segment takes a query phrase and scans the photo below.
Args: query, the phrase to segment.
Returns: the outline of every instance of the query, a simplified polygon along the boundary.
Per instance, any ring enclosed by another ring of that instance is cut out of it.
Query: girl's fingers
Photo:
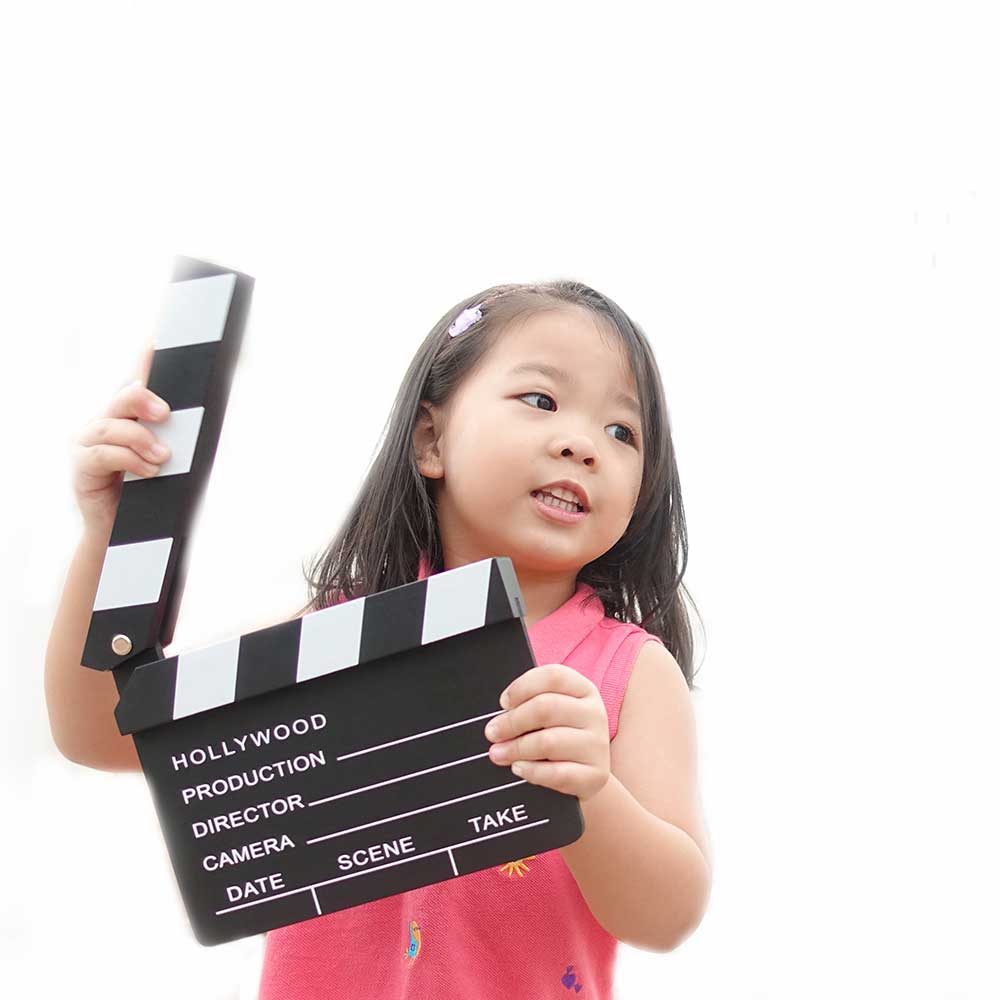
[[[524,734],[505,742],[493,744],[490,749],[490,759],[497,764],[508,765],[516,760],[527,760],[576,761],[582,763],[590,763],[595,754],[595,740],[588,730],[562,726],[557,726]]]
[[[158,440],[151,430],[137,420],[107,417],[103,417],[93,421],[86,426],[76,442],[88,449],[101,445],[116,446],[132,451],[147,461],[157,464],[166,461],[170,453],[169,447]],[[111,460],[117,453],[112,451],[103,455],[103,460]]]
[[[148,384],[148,379],[153,356],[156,348],[154,339],[150,339],[145,346],[139,360],[137,372],[137,377],[144,386]]]
[[[520,734],[553,726],[572,726],[582,730],[592,726],[595,710],[591,700],[553,691],[544,691],[494,717],[484,729],[484,735],[491,740],[508,740]]]
[[[560,663],[550,663],[537,666],[526,671],[511,682],[501,695],[501,707],[508,708],[513,707],[543,692],[556,692],[571,696],[582,697],[593,691],[593,683],[577,670]]]
[[[144,385],[134,382],[121,388],[113,398],[104,416],[122,418],[131,418],[151,420],[164,420],[170,412],[168,404]]]
[[[108,476],[116,472],[128,472],[145,477],[151,477],[159,473],[159,464],[145,461],[138,453],[131,448],[112,444],[96,444],[88,446],[80,446],[78,469],[81,486],[85,488],[87,479],[92,477],[96,487],[106,484]]]
[[[516,769],[512,767],[514,774],[529,783],[548,787],[565,794],[582,795],[584,786],[594,781],[594,768],[574,761],[549,761],[525,760],[517,762]]]
[[[128,383],[120,387],[113,397],[107,409],[101,416],[137,418],[151,420],[164,420],[169,414],[170,410],[167,402],[147,388],[147,384],[154,354],[156,349],[155,340],[151,339],[145,345],[137,365],[136,377]]]

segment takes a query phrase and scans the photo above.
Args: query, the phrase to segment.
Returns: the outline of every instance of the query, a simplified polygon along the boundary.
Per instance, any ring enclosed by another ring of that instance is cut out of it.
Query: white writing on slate
[[[192,822],[192,830],[196,838],[232,829],[276,816],[280,816],[298,809],[305,808],[301,794],[294,794],[268,802],[261,802],[242,809],[208,818],[203,821]]]
[[[326,764],[325,752],[320,750],[273,762],[254,769],[181,789],[182,797],[185,805],[196,799],[217,797],[242,788],[256,785],[261,781],[269,781]]]
[[[214,871],[224,867],[263,857],[272,853],[277,853],[296,845],[286,833],[279,838],[268,838],[215,854],[210,854],[203,858],[202,864],[206,871]]]
[[[448,853],[454,875],[460,874],[451,853],[457,848],[511,832],[516,826],[533,827],[545,823],[546,819],[530,822],[524,802],[467,818],[475,839],[420,853],[411,835],[374,843],[352,852],[336,855],[339,871],[355,873],[366,870],[376,870],[444,852]],[[292,736],[305,736],[327,726],[327,717],[317,713],[229,738],[170,757],[174,770],[188,769],[287,740]],[[328,764],[324,748],[303,753],[179,789],[185,805],[211,799]],[[302,794],[288,794],[190,822],[193,835],[197,839],[286,815],[328,799],[305,803]],[[201,856],[202,870],[212,873],[297,847],[296,842],[285,832]],[[281,871],[224,887],[232,909],[240,909],[286,888]],[[311,890],[317,913],[323,913],[315,891],[318,886],[341,879],[331,879],[281,892],[281,896]],[[405,780],[423,773],[419,771],[400,775],[392,781]],[[329,834],[305,842],[311,844],[340,834]],[[368,790],[365,786],[340,794],[356,794]],[[405,814],[383,817],[379,823],[401,818]],[[428,770],[465,762],[458,759]],[[449,803],[443,802],[426,808],[445,808]]]
[[[523,803],[514,806],[505,808],[496,812],[470,818],[468,822],[473,825],[474,829],[477,833],[491,829],[498,828],[528,819]]]
[[[291,735],[301,735],[324,728],[328,722],[324,714],[319,713],[311,715],[308,719],[300,718],[290,723],[280,723],[268,728],[223,740],[216,746],[199,747],[171,757],[172,764],[175,771],[203,764],[210,760],[216,760],[270,744],[272,739],[279,741],[287,740]]]
[[[228,886],[226,892],[230,902],[235,902],[245,899],[250,899],[264,894],[269,891],[274,891],[285,887],[282,873],[275,873],[267,876],[263,876],[240,885]]]
[[[363,867],[374,862],[382,861],[389,857],[412,853],[416,850],[414,846],[412,837],[408,836],[393,841],[369,846],[368,848],[357,850],[350,854],[343,854],[338,856],[338,867],[345,871],[357,867]]]

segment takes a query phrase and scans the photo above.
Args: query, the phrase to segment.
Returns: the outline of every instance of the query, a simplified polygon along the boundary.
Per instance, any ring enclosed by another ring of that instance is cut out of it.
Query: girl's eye
[[[616,426],[625,428],[629,435],[628,439],[615,438],[623,443],[630,444],[637,447],[637,437],[636,433],[632,428],[624,424],[618,423],[609,426]],[[536,392],[521,394],[518,398],[524,398],[530,396],[535,396],[549,400],[554,403],[552,397],[544,393]]]
[[[523,394],[518,398],[524,398],[528,396],[534,396],[547,399],[554,403],[554,400],[549,396],[547,394],[534,392],[527,393]]]

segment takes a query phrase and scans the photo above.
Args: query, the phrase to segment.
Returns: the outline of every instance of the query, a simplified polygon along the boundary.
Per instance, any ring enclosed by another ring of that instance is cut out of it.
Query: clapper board
[[[172,406],[168,421],[150,426],[172,449],[171,458],[152,479],[125,475],[81,663],[88,668],[113,670],[120,697],[114,714],[121,733],[132,734],[194,935],[205,946],[223,943],[564,846],[584,833],[578,798],[525,781],[490,760],[483,730],[506,686],[536,664],[525,627],[522,595],[510,558],[494,557],[333,606],[222,642],[166,658],[183,584],[185,548],[213,462],[253,287],[253,278],[201,261],[178,257],[167,294],[147,385]]]

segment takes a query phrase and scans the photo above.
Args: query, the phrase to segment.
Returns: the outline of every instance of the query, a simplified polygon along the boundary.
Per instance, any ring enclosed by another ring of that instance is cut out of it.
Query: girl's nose
[[[561,457],[575,457],[592,464],[596,457],[596,448],[589,436],[582,434],[577,434],[573,436],[562,439],[559,446],[559,453]]]

